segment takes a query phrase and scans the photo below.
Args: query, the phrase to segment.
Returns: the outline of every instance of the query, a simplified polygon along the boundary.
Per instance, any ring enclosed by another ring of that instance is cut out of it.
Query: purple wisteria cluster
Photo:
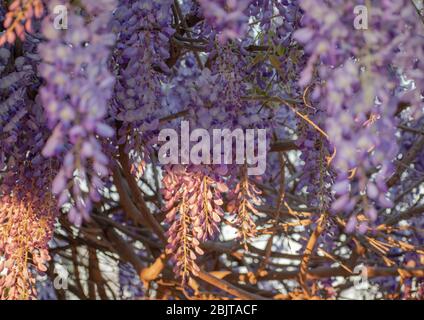
[[[105,121],[108,110],[108,100],[112,97],[114,78],[107,68],[112,45],[115,39],[110,30],[111,13],[115,6],[114,1],[85,1],[84,10],[94,18],[87,23],[84,16],[70,10],[68,18],[68,28],[64,30],[56,29],[53,22],[48,19],[43,21],[42,31],[48,41],[40,44],[39,49],[43,59],[39,72],[46,82],[40,90],[41,100],[45,108],[52,134],[43,149],[43,155],[47,157],[58,156],[63,157],[63,165],[53,182],[52,192],[58,196],[59,207],[71,202],[72,206],[68,214],[70,220],[77,225],[81,225],[83,219],[89,220],[92,203],[100,200],[100,190],[103,186],[102,178],[108,177],[108,159],[102,150],[101,139],[114,136],[114,130]],[[50,9],[63,2],[52,1]]]
[[[326,106],[325,130],[336,153],[332,163],[337,172],[337,180],[332,189],[338,197],[332,205],[332,210],[338,212],[342,211],[346,214],[353,213],[347,226],[347,231],[352,232],[358,224],[362,233],[367,232],[367,226],[376,221],[378,209],[394,205],[387,195],[388,188],[386,182],[394,171],[393,161],[398,153],[398,147],[396,133],[398,106],[400,100],[412,103],[409,112],[417,116],[421,113],[420,88],[422,73],[419,69],[420,57],[411,65],[406,65],[403,61],[414,61],[413,57],[400,59],[411,52],[407,47],[412,46],[418,50],[422,50],[417,45],[422,24],[413,7],[408,1],[387,1],[369,7],[369,29],[357,30],[354,26],[355,17],[354,6],[361,4],[353,1],[334,1],[330,4],[323,1],[304,0],[300,2],[305,14],[302,19],[302,28],[296,31],[295,36],[297,40],[305,45],[305,50],[310,56],[299,82],[303,86],[313,83],[314,87],[312,95]],[[401,85],[402,77],[410,74],[418,87],[409,92],[395,93],[395,88]],[[354,209],[359,202],[366,219],[361,223],[357,222],[357,213]],[[387,26],[381,31],[380,25]],[[394,18],[401,16],[407,19]]]
[[[244,36],[248,29],[248,17],[245,12],[251,1],[249,0],[199,0],[199,3],[206,21],[212,26],[217,34],[217,38],[220,43],[224,43],[230,39],[237,39]]]
[[[118,35],[116,47],[113,52],[112,67],[115,71],[117,80],[114,90],[114,94],[111,111],[113,118],[120,123],[118,133],[118,143],[126,146],[127,151],[134,147],[137,151],[145,151],[154,137],[152,133],[156,133],[159,123],[159,117],[164,115],[160,99],[163,90],[162,83],[167,80],[165,75],[171,72],[166,62],[169,57],[169,39],[175,31],[169,25],[171,21],[171,0],[161,0],[159,1],[122,1],[114,13],[113,29]]]
[[[0,122],[0,299],[113,299],[260,299],[338,299],[350,288],[360,296],[351,278],[360,264],[366,268],[370,289],[366,295],[382,299],[424,299],[424,207],[422,191],[424,180],[424,22],[423,6],[413,0],[92,0],[17,0],[0,2]],[[260,154],[258,129],[266,129],[266,172],[259,176],[249,176],[248,153]],[[174,129],[178,136],[178,154],[179,163],[163,162],[161,129]],[[198,164],[184,161],[187,141],[199,158],[213,160]],[[67,272],[65,290],[56,284],[58,264]],[[197,140],[182,133],[183,123],[200,133]],[[255,131],[253,150],[247,150],[252,141],[246,138],[248,128]],[[209,134],[210,153],[199,145]],[[217,141],[213,132],[227,130]],[[41,280],[41,274],[47,274],[47,281]]]
[[[39,24],[35,23],[34,28],[34,34],[27,35],[26,42],[22,44],[22,55],[15,57],[16,52],[9,44],[0,48],[0,218],[0,274],[0,295],[1,299],[33,299],[37,295],[35,283],[37,273],[45,271],[47,264],[50,259],[48,244],[53,234],[53,225],[56,214],[56,202],[51,193],[51,183],[58,164],[53,161],[44,159],[41,152],[48,135],[46,128],[46,119],[43,108],[38,99],[34,99],[35,94],[40,86],[41,81],[37,77],[37,64],[41,61],[37,51],[39,32]]]

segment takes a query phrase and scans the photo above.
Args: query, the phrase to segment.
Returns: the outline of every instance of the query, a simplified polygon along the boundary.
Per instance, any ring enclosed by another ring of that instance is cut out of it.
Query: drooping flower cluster
[[[250,180],[247,174],[246,167],[241,168],[240,180],[237,184],[231,195],[232,200],[228,204],[230,210],[234,215],[233,225],[237,228],[237,236],[247,249],[247,241],[254,238],[256,234],[256,226],[253,217],[258,214],[258,209],[254,206],[259,206],[262,202],[259,196],[261,192]]]
[[[300,159],[304,161],[303,172],[297,187],[299,190],[305,187],[307,192],[310,204],[315,207],[324,210],[328,210],[332,199],[331,190],[333,183],[333,178],[334,174],[331,169],[332,156],[335,154],[330,154],[330,146],[328,140],[319,132],[314,128],[302,121],[298,125],[300,129],[300,135],[297,143],[302,152]],[[324,121],[324,112],[320,111],[309,111],[305,111],[310,113],[309,118],[320,127]]]
[[[100,138],[108,138],[114,136],[114,131],[105,121],[108,109],[108,101],[112,95],[114,79],[107,67],[111,47],[115,39],[109,28],[109,22],[114,6],[114,1],[106,0],[102,1],[85,1],[84,10],[92,19],[87,23],[85,17],[72,11],[68,14],[68,30],[59,30],[54,27],[51,16],[47,16],[43,23],[43,35],[49,40],[39,45],[39,49],[43,62],[40,67],[40,73],[46,83],[39,92],[48,118],[49,124],[53,131],[43,150],[43,155],[47,157],[63,155],[63,165],[53,182],[53,193],[59,196],[59,206],[71,201],[72,207],[69,212],[69,219],[77,225],[81,225],[83,219],[88,219],[92,206],[92,202],[100,200],[99,190],[103,185],[101,178],[108,176],[108,160],[102,149]],[[54,1],[50,3],[50,9],[59,4]]]
[[[350,213],[359,202],[368,221],[361,222],[360,231],[365,232],[369,223],[376,220],[376,208],[393,206],[386,194],[387,190],[386,181],[393,172],[392,162],[397,154],[396,131],[397,121],[395,117],[400,96],[394,92],[395,87],[400,85],[402,74],[413,74],[419,86],[423,74],[419,70],[420,59],[413,65],[405,65],[400,58],[409,52],[405,47],[417,45],[419,34],[422,24],[410,1],[389,1],[379,4],[373,4],[369,9],[369,30],[354,29],[356,1],[334,1],[330,4],[323,1],[303,0],[301,5],[306,14],[302,19],[303,27],[295,32],[296,39],[305,44],[305,51],[310,54],[308,63],[302,74],[300,85],[307,86],[316,74],[320,81],[314,89],[312,95],[320,100],[326,107],[326,120],[325,129],[336,152],[333,164],[338,172],[337,181],[333,188],[338,198],[332,205],[332,210]],[[356,215],[352,215],[347,231],[353,231],[356,225]],[[419,110],[417,100],[408,99],[415,107],[414,114]],[[422,88],[417,87],[410,96],[420,95]],[[395,18],[401,16],[409,17],[405,20]],[[369,172],[374,167],[378,168],[377,172]],[[385,29],[381,31],[380,25],[386,25]],[[415,59],[410,57],[409,62]]]
[[[32,25],[32,21],[33,17],[37,18],[41,18],[44,10],[42,0],[14,0],[10,5],[4,21],[3,26],[5,30],[0,36],[0,46],[7,42],[13,44],[17,37],[22,40],[25,40],[25,32],[31,33],[33,30]]]
[[[169,238],[167,248],[167,252],[171,254],[175,263],[174,272],[182,278],[183,283],[187,282],[191,275],[196,275],[200,270],[195,261],[198,255],[202,255],[203,251],[200,247],[201,243],[214,238],[220,231],[219,222],[220,224],[223,214],[223,202],[221,194],[229,190],[224,183],[213,179],[213,175],[198,167],[185,168],[184,166],[178,165],[167,168],[167,174],[164,178],[163,182],[164,186],[163,194],[164,198],[167,202],[164,209],[167,211],[166,222],[171,225],[167,233]]]
[[[117,81],[114,90],[114,97],[112,107],[113,117],[121,123],[119,130],[119,144],[125,144],[127,151],[134,148],[138,152],[145,151],[153,132],[157,130],[159,117],[164,114],[159,97],[162,93],[162,83],[170,70],[166,63],[169,56],[169,39],[174,31],[169,25],[172,18],[170,8],[172,1],[168,0],[154,1],[132,1],[123,1],[114,14],[113,30],[118,34],[117,43],[113,56],[113,67],[116,71]]]
[[[0,70],[2,77],[0,84],[0,165],[1,169],[9,163],[9,168],[21,165],[16,161],[23,156],[20,149],[27,148],[34,148],[33,144],[37,139],[28,144],[19,147],[15,144],[19,141],[19,136],[26,135],[21,129],[26,126],[25,123],[32,115],[31,128],[35,133],[38,127],[43,127],[43,120],[40,114],[40,108],[28,98],[32,88],[37,88],[38,83],[34,81],[36,72],[34,64],[37,58],[30,50],[27,55],[20,56],[16,58],[12,56],[11,51],[4,47],[0,49],[0,57],[1,65]],[[27,139],[34,139],[35,136],[28,136],[27,134]],[[39,132],[36,137],[40,138],[41,133]]]
[[[48,243],[52,236],[53,226],[56,209],[55,208],[55,202],[49,193],[45,193],[45,189],[40,192],[35,192],[37,189],[34,184],[29,190],[23,185],[20,190],[16,187],[13,194],[0,197],[0,294],[0,298],[10,300],[35,298],[37,294],[35,284],[35,276],[34,272],[38,271],[43,272],[47,270],[46,264],[50,259],[48,251]],[[29,183],[32,181],[25,181],[24,179],[19,183]]]
[[[36,25],[35,34],[28,36],[20,51],[13,50],[7,45],[0,49],[0,72],[1,76],[0,87],[0,293],[1,299],[27,299],[36,297],[35,276],[37,270],[41,272],[46,271],[46,265],[49,260],[48,243],[52,237],[54,220],[56,216],[55,201],[51,193],[51,184],[54,174],[57,170],[57,163],[51,160],[42,159],[41,151],[48,135],[43,109],[38,100],[33,100],[34,94],[41,84],[37,77],[36,66],[40,59],[36,52],[38,29]]]

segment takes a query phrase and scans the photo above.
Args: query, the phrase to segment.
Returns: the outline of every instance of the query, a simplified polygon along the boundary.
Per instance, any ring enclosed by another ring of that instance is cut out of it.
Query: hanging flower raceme
[[[305,86],[316,81],[311,97],[326,106],[326,119],[324,128],[336,153],[332,164],[338,173],[333,189],[337,197],[332,206],[333,211],[349,214],[350,220],[346,227],[350,233],[359,225],[359,232],[366,232],[369,225],[376,221],[378,209],[390,207],[394,204],[387,197],[388,188],[386,182],[393,172],[393,161],[398,152],[396,132],[398,107],[398,102],[406,98],[414,107],[411,114],[418,115],[420,110],[416,97],[422,90],[421,86],[406,94],[395,92],[394,88],[401,85],[402,74],[414,76],[418,87],[422,84],[422,73],[416,69],[417,64],[422,63],[421,59],[410,56],[406,59],[399,59],[412,52],[404,48],[417,45],[418,30],[422,30],[422,22],[411,1],[387,1],[373,5],[368,8],[368,29],[354,29],[355,13],[355,6],[362,4],[354,1],[335,1],[301,0],[301,7],[305,12],[302,22],[303,27],[295,32],[295,38],[304,45],[309,59],[300,79],[300,85]],[[358,203],[363,210],[362,224],[357,222],[357,211],[351,214]],[[408,16],[408,19],[393,19],[394,16]],[[416,60],[416,63],[407,65],[403,62]],[[377,167],[376,173],[369,171]],[[385,25],[384,31],[378,26]],[[362,46],[354,45],[362,42]]]
[[[166,61],[169,57],[169,39],[175,30],[168,26],[172,20],[171,7],[172,1],[168,0],[154,1],[122,1],[114,13],[113,22],[113,29],[117,36],[117,43],[113,53],[113,63],[117,79],[114,89],[114,97],[111,110],[113,118],[121,123],[118,133],[118,143],[125,146],[127,153],[131,150],[141,154],[146,151],[158,128],[160,115],[165,115],[161,106],[162,85],[170,71]]]
[[[262,202],[259,196],[261,192],[248,177],[246,166],[240,168],[241,173],[240,176],[240,180],[236,185],[235,189],[231,193],[230,198],[232,198],[228,205],[230,211],[234,216],[233,226],[237,229],[237,237],[243,244],[247,251],[247,244],[249,240],[255,237],[257,231],[254,216],[258,215],[258,210],[255,206],[259,206]]]
[[[69,202],[73,205],[69,212],[69,219],[79,226],[84,218],[88,220],[93,201],[100,200],[99,190],[103,185],[102,179],[108,175],[108,160],[102,149],[100,139],[112,137],[115,131],[105,123],[109,100],[113,92],[114,78],[108,70],[108,60],[115,37],[110,30],[109,23],[115,3],[109,0],[97,1],[84,1],[84,12],[90,19],[73,11],[68,13],[68,25],[66,30],[55,29],[51,16],[47,16],[43,22],[43,34],[48,40],[40,44],[39,49],[43,62],[40,67],[40,72],[46,83],[39,92],[48,118],[49,124],[53,131],[43,150],[43,155],[47,157],[60,156],[63,161],[63,166],[53,182],[53,193],[59,196],[59,206]],[[50,11],[61,2],[53,1],[50,4]]]
[[[18,300],[36,298],[35,276],[37,271],[44,272],[47,270],[47,263],[50,259],[48,248],[48,243],[52,236],[54,219],[56,210],[55,201],[48,192],[43,195],[35,194],[24,187],[16,188],[12,194],[6,195],[0,197],[0,299]]]
[[[25,40],[25,32],[31,33],[33,31],[32,24],[32,18],[41,18],[44,10],[42,0],[14,0],[9,6],[8,10],[9,10],[6,14],[3,26],[5,30],[0,36],[0,47],[6,43],[13,44],[17,37],[22,40]]]
[[[167,253],[171,254],[175,263],[174,272],[180,276],[184,284],[190,279],[191,275],[196,275],[200,270],[195,261],[198,255],[202,255],[203,251],[200,247],[201,243],[215,238],[220,231],[220,223],[224,213],[222,209],[223,202],[221,192],[226,192],[228,189],[223,182],[216,181],[213,179],[199,167],[194,167],[188,168],[180,165],[172,166],[166,168],[166,174],[163,180],[164,187],[163,192],[164,199],[167,201],[164,210],[167,211],[166,221],[170,226],[167,233],[168,237]]]

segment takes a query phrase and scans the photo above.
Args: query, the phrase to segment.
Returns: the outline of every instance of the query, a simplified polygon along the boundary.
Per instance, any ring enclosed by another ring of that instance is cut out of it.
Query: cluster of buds
[[[223,203],[221,194],[228,191],[227,186],[223,183],[212,178],[203,171],[196,167],[188,169],[189,168],[179,165],[167,167],[166,174],[163,181],[164,185],[163,193],[164,198],[167,202],[165,208],[167,212],[166,221],[170,226],[167,234],[168,238],[167,253],[172,255],[175,262],[174,272],[181,276],[183,283],[188,281],[191,274],[196,275],[199,269],[195,261],[198,255],[202,255],[203,251],[200,247],[201,242],[213,239],[219,232],[219,225],[222,219],[224,213],[221,207]]]
[[[52,236],[55,211],[55,206],[53,198],[48,196],[42,199],[36,199],[27,192],[23,195],[16,191],[16,194],[6,195],[0,199],[0,260],[0,300],[32,299],[36,297],[35,274],[36,271],[45,272],[47,269],[46,265],[50,258],[48,250],[48,243]]]
[[[10,5],[3,24],[5,30],[0,36],[0,47],[7,42],[13,44],[18,36],[21,40],[25,40],[25,31],[31,34],[32,30],[32,21],[33,17],[37,18],[41,18],[44,10],[43,5],[41,0],[14,0]]]
[[[254,221],[254,215],[258,215],[258,210],[254,207],[261,204],[261,200],[259,196],[261,192],[249,179],[246,168],[245,166],[241,168],[241,178],[231,195],[232,199],[229,203],[228,206],[229,211],[234,214],[235,218],[233,225],[238,231],[238,237],[244,245],[247,251],[247,243],[249,239],[256,236],[256,225]]]

